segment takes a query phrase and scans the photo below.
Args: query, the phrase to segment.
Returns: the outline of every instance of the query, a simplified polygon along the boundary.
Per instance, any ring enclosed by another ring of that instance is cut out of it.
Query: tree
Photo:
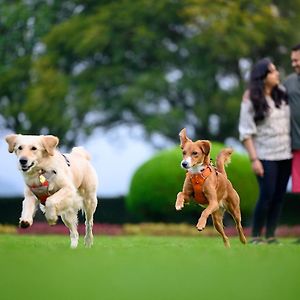
[[[40,20],[48,25],[31,43],[32,47],[40,44],[44,50],[38,53],[32,48],[28,51],[30,59],[26,59],[26,66],[17,64],[15,60],[11,59],[17,79],[14,83],[12,69],[4,76],[9,88],[7,92],[5,83],[0,81],[1,101],[6,100],[0,106],[2,116],[8,117],[5,126],[20,131],[50,132],[59,136],[67,143],[72,144],[80,134],[89,134],[96,127],[109,128],[123,124],[142,124],[149,139],[157,133],[177,142],[178,131],[185,126],[198,137],[223,141],[226,136],[235,136],[240,99],[245,86],[245,65],[250,66],[253,61],[263,56],[271,56],[277,65],[287,68],[289,47],[300,39],[295,27],[300,9],[300,1],[255,1],[159,0],[120,0],[116,1],[62,1],[50,10],[47,6],[40,5],[34,8],[34,15],[39,16],[47,7],[48,11],[45,18]],[[18,36],[12,45],[16,46],[22,38]],[[24,20],[33,12],[33,7]],[[18,78],[23,73],[24,80]]]
[[[43,107],[39,107],[36,111],[29,113],[28,108],[34,100],[30,98],[28,94],[31,86],[34,82],[34,78],[32,72],[32,64],[36,59],[38,54],[44,46],[41,42],[41,38],[51,29],[53,25],[69,18],[74,12],[76,5],[69,2],[53,1],[49,4],[45,1],[1,1],[0,20],[0,112],[1,115],[0,127],[10,129],[16,132],[29,133],[39,133],[52,127],[50,123],[45,123],[42,119],[38,125],[33,121]],[[61,134],[66,134],[64,129]],[[49,109],[47,113],[53,113]]]

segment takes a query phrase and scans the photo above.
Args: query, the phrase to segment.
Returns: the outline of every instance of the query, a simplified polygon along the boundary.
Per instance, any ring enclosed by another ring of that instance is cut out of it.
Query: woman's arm
[[[264,170],[261,162],[258,158],[257,156],[255,147],[253,141],[251,137],[249,137],[243,141],[243,143],[248,153],[251,163],[252,168],[255,174],[259,176],[263,177],[264,173]]]

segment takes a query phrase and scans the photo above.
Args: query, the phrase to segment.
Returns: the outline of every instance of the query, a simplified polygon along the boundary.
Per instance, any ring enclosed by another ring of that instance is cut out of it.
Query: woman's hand
[[[261,162],[257,156],[257,154],[253,141],[252,137],[249,137],[243,141],[243,143],[248,153],[251,163],[252,169],[257,176],[263,177],[264,175],[264,170],[263,166]]]
[[[260,160],[259,159],[255,159],[254,161],[253,159],[251,166],[252,164],[252,168],[255,174],[261,177],[265,176],[264,175],[264,169],[262,164]]]

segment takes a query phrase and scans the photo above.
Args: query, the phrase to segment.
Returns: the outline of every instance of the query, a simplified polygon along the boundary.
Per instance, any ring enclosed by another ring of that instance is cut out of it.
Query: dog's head
[[[179,134],[180,140],[180,146],[182,150],[183,158],[181,162],[181,167],[185,169],[188,169],[193,168],[199,166],[203,166],[203,167],[209,164],[210,162],[210,155],[211,143],[207,140],[199,140],[194,142],[186,136],[186,130],[184,127]]]
[[[10,134],[12,135],[7,135],[5,139],[8,144],[8,151],[11,153],[15,152],[18,159],[20,171],[21,170],[24,172],[29,172],[37,166],[38,166],[41,159],[47,156],[53,156],[55,148],[58,144],[59,140],[57,137],[51,135],[39,136],[30,135]]]

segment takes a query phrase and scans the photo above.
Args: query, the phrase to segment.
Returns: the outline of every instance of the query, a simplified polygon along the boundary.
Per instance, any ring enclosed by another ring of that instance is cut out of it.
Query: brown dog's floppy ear
[[[191,143],[191,141],[186,135],[186,128],[184,128],[180,131],[179,135],[180,139],[180,146],[182,150],[183,148],[186,143],[186,142],[190,141]]]
[[[54,150],[58,144],[59,143],[59,139],[57,137],[50,135],[45,135],[47,136],[42,136],[42,142],[45,149],[49,155],[53,156],[54,154]]]
[[[11,135],[7,135],[5,138],[6,142],[7,142],[9,147],[8,146],[8,150],[11,154],[14,150],[14,148],[16,144],[17,136],[16,134],[9,134]]]
[[[199,144],[200,149],[202,150],[205,155],[208,155],[210,152],[211,147],[211,143],[207,140],[202,140],[198,142]]]

